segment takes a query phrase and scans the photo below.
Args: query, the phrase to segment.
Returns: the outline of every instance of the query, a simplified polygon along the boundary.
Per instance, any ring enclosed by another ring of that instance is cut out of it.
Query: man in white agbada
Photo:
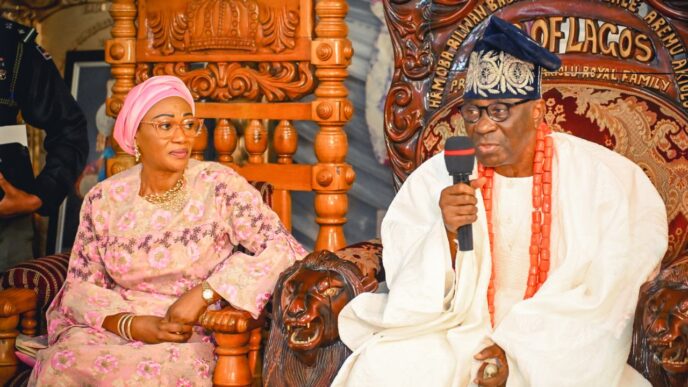
[[[546,108],[540,96],[541,66],[554,71],[561,61],[506,22],[493,16],[476,29],[476,42],[471,56],[461,112],[483,171],[481,178],[476,167],[470,185],[453,185],[441,153],[428,160],[407,179],[391,205],[382,226],[383,260],[389,293],[361,293],[339,315],[340,338],[354,351],[340,370],[332,386],[602,386],[649,386],[649,382],[626,363],[630,348],[633,317],[640,285],[646,281],[660,262],[667,246],[667,220],[663,201],[640,168],[627,159],[600,146],[563,133],[549,134],[543,119]],[[475,250],[457,253],[454,230],[472,223]],[[491,211],[493,239],[491,252],[486,205]],[[493,269],[494,297],[487,298]]]

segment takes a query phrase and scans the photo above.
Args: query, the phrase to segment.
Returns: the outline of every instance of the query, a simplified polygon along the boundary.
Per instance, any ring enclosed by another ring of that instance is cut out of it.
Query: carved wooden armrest
[[[688,382],[688,254],[675,260],[671,265],[660,272],[657,278],[643,286],[636,314],[637,324],[641,331],[638,339],[634,338],[634,342],[641,343],[641,347],[632,351],[631,360],[638,364],[654,385],[679,386],[686,386]]]
[[[36,315],[37,301],[37,295],[33,290],[20,288],[11,288],[0,291],[0,385],[4,385],[14,374],[17,368],[18,362],[15,353],[15,342],[19,332],[17,329],[21,320],[21,332],[31,336],[35,335],[37,323],[35,319]]]
[[[207,311],[200,318],[200,324],[206,329],[213,331],[217,346],[215,350],[218,358],[213,377],[213,385],[218,386],[251,386],[253,377],[260,377],[260,368],[259,355],[261,340],[261,330],[265,321],[264,315],[255,320],[248,312],[228,306],[218,311]]]

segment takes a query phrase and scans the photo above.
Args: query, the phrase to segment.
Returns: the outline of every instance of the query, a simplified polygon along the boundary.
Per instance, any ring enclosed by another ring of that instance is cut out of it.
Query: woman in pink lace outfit
[[[71,257],[67,281],[49,309],[48,318],[49,348],[39,352],[30,385],[153,385],[192,386],[211,385],[214,365],[213,345],[208,334],[194,324],[207,307],[222,298],[237,308],[258,316],[269,297],[279,274],[306,253],[282,225],[274,212],[264,204],[258,192],[233,170],[216,163],[190,160],[191,147],[202,123],[194,117],[193,99],[183,83],[174,76],[152,77],[130,91],[115,125],[115,138],[124,150],[140,159],[141,163],[104,181],[89,192],[83,204],[79,229]],[[252,255],[235,250],[240,244]]]

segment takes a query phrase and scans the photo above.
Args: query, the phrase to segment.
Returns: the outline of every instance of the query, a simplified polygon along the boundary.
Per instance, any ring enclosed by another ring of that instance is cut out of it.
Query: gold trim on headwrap
[[[501,95],[509,94],[515,97],[532,95],[538,82],[535,65],[521,60],[503,51],[480,51],[471,53],[468,69],[466,75],[466,91],[487,98],[497,98]]]

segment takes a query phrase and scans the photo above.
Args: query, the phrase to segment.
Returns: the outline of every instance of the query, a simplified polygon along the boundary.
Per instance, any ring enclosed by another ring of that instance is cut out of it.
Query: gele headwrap
[[[135,136],[141,121],[150,108],[163,99],[171,97],[181,97],[191,106],[192,112],[195,115],[195,107],[192,95],[186,86],[179,78],[172,76],[154,76],[130,90],[118,115],[115,124],[113,134],[115,139],[123,150],[127,153],[133,155],[135,146]]]

